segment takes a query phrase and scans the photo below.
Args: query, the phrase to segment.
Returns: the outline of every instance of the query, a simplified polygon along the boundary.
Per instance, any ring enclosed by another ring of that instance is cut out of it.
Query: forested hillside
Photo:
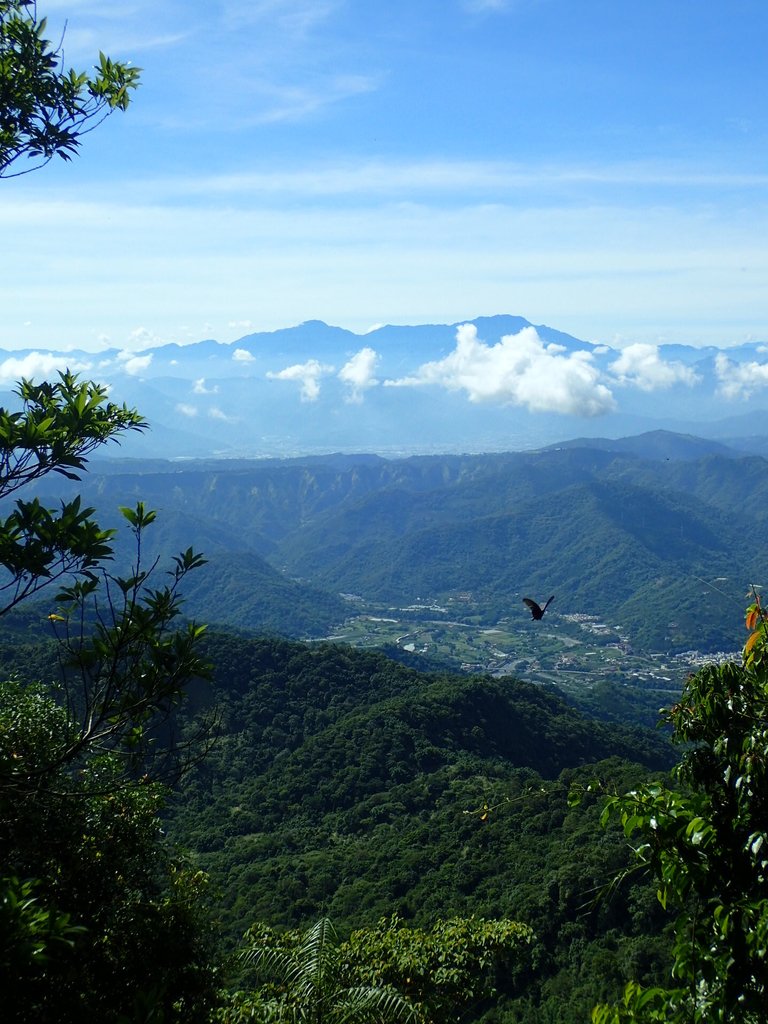
[[[354,609],[339,594],[355,594],[382,607],[416,601],[443,601],[468,593],[476,621],[489,625],[519,611],[523,593],[558,592],[557,612],[600,616],[645,650],[716,650],[730,645],[737,628],[744,587],[768,572],[768,550],[740,527],[745,515],[758,526],[764,517],[768,490],[768,463],[761,457],[738,456],[711,442],[658,433],[609,444],[584,441],[547,450],[480,456],[436,456],[388,460],[373,456],[328,456],[284,461],[126,464],[107,466],[84,481],[84,498],[112,517],[118,505],[141,499],[162,512],[152,551],[171,550],[193,539],[210,561],[189,590],[188,612],[218,623],[300,637],[326,635]]]
[[[326,642],[301,644],[277,636],[281,623],[340,609],[350,596],[328,596],[351,582],[406,601],[411,585],[451,597],[465,577],[477,580],[472,615],[492,622],[497,600],[518,602],[514,581],[524,577],[543,593],[547,567],[570,581],[545,622],[528,625],[540,634],[577,600],[599,602],[599,581],[619,608],[656,590],[662,595],[648,616],[639,605],[638,621],[658,622],[658,608],[677,593],[658,573],[689,573],[698,558],[727,561],[727,545],[754,571],[763,553],[737,541],[725,498],[705,502],[673,485],[678,475],[708,491],[720,455],[673,465],[580,449],[486,459],[320,462],[321,488],[312,464],[198,469],[130,474],[104,473],[86,496],[102,504],[136,501],[146,480],[151,504],[169,503],[158,522],[141,501],[124,509],[135,554],[154,572],[180,531],[191,531],[210,556],[209,568],[189,549],[176,559],[171,593],[146,588],[143,568],[127,579],[84,571],[84,588],[6,613],[2,653],[8,676],[8,703],[14,728],[38,755],[59,757],[55,730],[26,737],[37,721],[12,710],[37,697],[22,684],[39,680],[74,696],[63,709],[42,701],[36,710],[89,737],[89,702],[111,693],[103,728],[140,708],[146,673],[165,681],[164,666],[189,650],[186,710],[176,717],[177,694],[158,702],[151,727],[126,721],[117,747],[125,758],[122,786],[142,794],[131,814],[143,813],[144,842],[135,866],[146,886],[138,900],[161,900],[178,871],[180,902],[162,903],[188,927],[189,945],[164,943],[171,955],[182,949],[178,985],[190,959],[199,973],[201,1006],[216,999],[217,960],[236,947],[245,929],[308,927],[320,918],[331,918],[344,936],[386,918],[427,930],[450,918],[519,923],[533,937],[524,957],[500,982],[492,1002],[478,998],[467,1019],[550,1024],[584,1021],[595,1003],[618,1001],[627,978],[663,986],[670,945],[667,917],[647,876],[630,872],[632,851],[621,828],[600,826],[601,796],[645,786],[672,763],[667,734],[618,722],[631,699],[617,699],[611,724],[584,716],[556,690],[504,674],[423,672],[379,653]],[[203,606],[225,619],[228,603],[240,604],[239,632],[216,630],[206,637],[192,624],[167,643],[155,630],[177,620],[176,586],[184,579],[188,611]],[[102,860],[101,839],[113,855],[112,836],[84,826],[67,835],[67,906],[77,907],[85,841]],[[192,762],[164,808],[165,839],[157,832],[160,778],[141,771],[191,754]],[[25,872],[33,864],[47,892],[58,892],[59,876],[38,864],[36,833],[18,827],[12,855]],[[84,813],[123,814],[111,788],[78,795]],[[65,755],[85,767],[68,780],[79,786],[103,765],[86,740]],[[149,859],[186,848],[189,862],[164,859],[161,886],[153,890]],[[295,578],[299,564],[314,581],[338,571],[327,591],[315,592]],[[106,588],[113,626],[89,597],[100,581]],[[207,876],[216,920],[200,926]],[[610,693],[581,676],[588,706]],[[196,745],[200,717],[213,714],[218,725]],[[20,773],[15,738],[6,749],[10,778]],[[275,636],[257,636],[253,627],[271,614]],[[109,912],[122,913],[120,891],[109,889]],[[87,905],[87,919],[102,928],[99,907]],[[13,877],[7,891],[24,895],[26,882]],[[45,790],[43,801],[57,807],[62,793]],[[124,652],[125,636],[148,654]],[[293,572],[276,568],[293,550]],[[670,613],[682,619],[686,608],[680,598]],[[759,483],[761,460],[746,460]],[[124,686],[137,693],[122,711]],[[654,700],[659,680],[654,676],[647,694]],[[52,1005],[55,980],[44,997]]]
[[[599,896],[626,864],[627,846],[617,831],[602,833],[594,800],[574,809],[566,804],[570,783],[598,779],[619,789],[670,763],[671,752],[660,734],[598,723],[576,712],[555,694],[517,680],[418,673],[379,655],[332,645],[309,647],[278,640],[214,635],[204,650],[215,666],[212,690],[195,691],[197,707],[215,700],[221,712],[222,735],[206,760],[187,778],[168,809],[168,834],[192,850],[197,864],[209,871],[218,894],[223,929],[232,944],[253,921],[279,926],[307,924],[327,914],[344,933],[395,913],[421,927],[452,915],[518,919],[532,925],[536,934],[523,992],[510,1005],[511,1021],[527,1007],[525,1021],[582,1021],[595,1000],[615,996],[631,963],[652,967],[664,943],[657,937],[663,916],[645,886],[623,889],[620,900]]]
[[[125,503],[130,522],[151,506],[161,513],[141,541],[143,566],[192,541],[209,559],[185,580],[183,612],[231,627],[212,631],[199,649],[214,677],[193,683],[181,727],[189,739],[200,714],[216,713],[217,742],[176,788],[163,815],[168,841],[188,850],[193,869],[210,873],[220,951],[233,950],[247,927],[306,927],[328,915],[344,935],[393,915],[423,929],[452,916],[519,921],[534,933],[529,959],[506,979],[494,1004],[477,1004],[474,1017],[539,1024],[582,1022],[597,1001],[617,1001],[627,978],[664,984],[663,962],[669,951],[665,914],[645,876],[626,873],[632,852],[619,828],[601,830],[597,792],[624,792],[672,763],[666,734],[621,724],[623,712],[645,722],[676,682],[651,672],[640,699],[608,673],[593,681],[581,666],[575,673],[578,702],[608,719],[600,701],[611,701],[611,724],[585,716],[553,688],[532,685],[511,672],[453,674],[433,661],[424,673],[414,644],[397,646],[397,659],[326,642],[294,643],[279,634],[325,634],[363,601],[417,603],[419,616],[463,614],[480,629],[524,613],[521,594],[558,594],[545,622],[525,625],[540,643],[570,617],[601,615],[648,648],[732,643],[739,611],[734,588],[760,575],[767,553],[739,527],[738,502],[762,520],[758,498],[767,482],[764,460],[701,453],[699,444],[673,442],[692,457],[671,460],[587,447],[505,455],[394,460],[336,457],[256,464],[111,467],[82,481],[83,500],[104,510],[104,526]],[[6,615],[2,650],[7,672],[28,679],[54,680],[61,669],[53,636],[71,628],[49,600]],[[126,564],[132,547],[116,539],[115,566]],[[172,735],[164,726],[152,735],[161,754]],[[568,801],[574,786],[587,795],[576,807]],[[720,486],[746,477],[753,490]]]

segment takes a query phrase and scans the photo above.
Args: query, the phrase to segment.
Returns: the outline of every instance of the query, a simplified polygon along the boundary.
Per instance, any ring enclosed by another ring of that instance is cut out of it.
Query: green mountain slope
[[[299,637],[326,635],[333,625],[348,614],[348,606],[334,594],[315,587],[300,584],[284,576],[258,556],[250,552],[230,553],[214,553],[207,564],[192,577],[185,588],[184,613],[200,621],[214,623],[225,623],[230,627],[253,631]]]
[[[471,591],[489,624],[518,607],[522,593],[558,593],[557,611],[594,613],[623,626],[634,639],[654,649],[725,644],[732,638],[741,610],[737,603],[724,611],[720,600],[701,605],[697,576],[745,578],[768,570],[768,550],[755,545],[732,515],[678,491],[664,491],[620,480],[594,479],[564,489],[544,502],[539,498],[522,500],[507,512],[424,526],[398,537],[395,525],[386,530],[375,513],[357,516],[355,529],[346,517],[307,531],[297,542],[289,568],[299,564],[325,589],[352,591],[380,601],[406,601],[418,595],[443,597],[455,591]],[[347,539],[346,550],[322,546],[322,533]],[[391,507],[390,494],[376,508]],[[695,620],[696,632],[686,628]]]
[[[563,1012],[562,986],[570,986],[571,1013],[585,1013],[600,993],[619,991],[622,960],[641,947],[649,965],[655,964],[660,918],[641,887],[634,891],[635,918],[619,903],[593,902],[596,889],[607,884],[627,863],[627,847],[619,832],[601,833],[594,799],[575,809],[566,802],[570,782],[600,777],[620,787],[669,762],[670,752],[658,733],[598,723],[578,713],[554,693],[514,680],[418,673],[379,655],[326,644],[308,647],[277,640],[214,635],[208,640],[208,653],[216,667],[212,694],[197,693],[196,701],[218,701],[224,726],[217,746],[176,794],[168,816],[169,835],[188,846],[219,892],[223,926],[233,942],[254,919],[275,925],[305,924],[327,913],[343,931],[396,912],[418,925],[456,914],[522,919],[534,925],[538,936],[525,999]],[[583,971],[600,953],[610,969],[591,981]]]
[[[710,443],[675,435],[646,435],[625,441],[623,450],[604,450],[585,441],[545,451],[469,456],[435,456],[388,460],[372,456],[334,456],[278,461],[157,465],[90,475],[83,483],[84,498],[112,516],[117,505],[141,500],[160,511],[158,534],[163,552],[194,545],[210,558],[211,583],[190,596],[190,610],[215,622],[300,636],[325,634],[350,611],[338,594],[357,594],[378,604],[440,599],[457,591],[471,594],[483,624],[493,625],[516,608],[523,593],[558,593],[556,612],[595,615],[622,629],[636,645],[652,650],[717,649],[731,645],[741,614],[741,596],[747,583],[762,580],[768,569],[768,553],[760,529],[768,496],[768,461],[754,457],[728,457],[712,452]],[[722,582],[703,590],[700,580]]]

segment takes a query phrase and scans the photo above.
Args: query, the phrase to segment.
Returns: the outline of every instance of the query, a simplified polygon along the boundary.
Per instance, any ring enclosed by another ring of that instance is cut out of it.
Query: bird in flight
[[[547,608],[554,599],[554,595],[551,595],[543,606],[543,607],[530,598],[524,596],[523,601],[529,609],[534,620],[540,620],[542,619]]]

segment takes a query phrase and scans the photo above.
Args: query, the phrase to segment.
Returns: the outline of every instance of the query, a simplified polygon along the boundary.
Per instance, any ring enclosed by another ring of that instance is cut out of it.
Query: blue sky
[[[100,50],[143,67],[142,84],[127,115],[116,115],[84,140],[80,157],[0,184],[4,260],[0,284],[0,346],[8,349],[118,346],[126,350],[211,337],[227,343],[247,333],[319,319],[362,333],[378,323],[452,322],[506,311],[611,346],[675,342],[729,346],[749,339],[768,340],[768,64],[768,7],[763,0],[645,0],[641,3],[592,0],[265,0],[38,0],[56,39],[66,18],[65,61],[78,67],[90,66]]]

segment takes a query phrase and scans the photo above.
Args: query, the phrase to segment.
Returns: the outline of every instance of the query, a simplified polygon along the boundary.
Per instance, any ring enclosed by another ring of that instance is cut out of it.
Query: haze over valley
[[[139,407],[153,427],[148,435],[123,439],[123,454],[141,457],[281,457],[338,451],[397,455],[419,453],[506,451],[537,447],[580,436],[615,438],[660,428],[735,441],[742,450],[757,445],[768,377],[767,344],[757,340],[726,348],[636,343],[619,348],[578,339],[552,327],[531,324],[522,317],[504,314],[447,324],[379,327],[363,335],[315,321],[271,332],[246,335],[229,344],[208,340],[182,345],[170,344],[129,351],[105,348],[101,352],[36,350],[0,352],[0,382],[51,374],[64,367],[109,384],[114,397]]]

